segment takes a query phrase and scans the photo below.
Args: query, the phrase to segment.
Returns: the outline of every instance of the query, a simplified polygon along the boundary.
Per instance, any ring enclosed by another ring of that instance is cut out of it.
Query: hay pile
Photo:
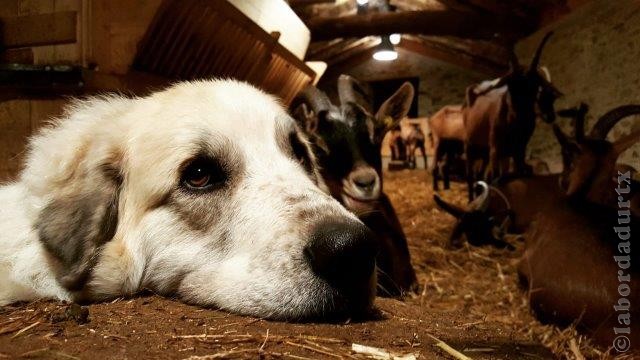
[[[453,250],[447,248],[447,241],[454,221],[452,217],[435,206],[430,178],[424,170],[402,171],[385,173],[385,190],[395,207],[408,239],[413,262],[421,287],[421,294],[408,302],[417,302],[424,310],[448,311],[459,310],[466,314],[469,328],[480,327],[487,321],[503,323],[505,328],[528,337],[533,341],[539,341],[561,358],[576,359],[632,359],[630,355],[616,356],[615,350],[603,351],[592,346],[587,338],[578,334],[573,328],[564,329],[540,324],[530,312],[526,295],[518,285],[517,264],[524,247],[522,241],[514,237],[506,239],[517,248],[513,251],[484,247],[480,248],[467,246],[461,249]],[[466,204],[466,186],[454,182],[452,190],[439,192],[445,200],[460,204]]]

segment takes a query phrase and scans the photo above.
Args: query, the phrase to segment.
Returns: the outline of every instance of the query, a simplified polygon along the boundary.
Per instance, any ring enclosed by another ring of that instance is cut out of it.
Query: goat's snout
[[[355,221],[333,220],[327,220],[316,225],[312,232],[310,240],[304,250],[306,259],[315,273],[326,281],[333,287],[339,290],[348,290],[356,288],[366,288],[371,282],[375,267],[375,260],[378,250],[377,240],[372,232],[364,225]]]
[[[379,176],[373,168],[369,167],[360,167],[351,172],[348,178],[356,198],[367,200],[378,199],[380,188]]]

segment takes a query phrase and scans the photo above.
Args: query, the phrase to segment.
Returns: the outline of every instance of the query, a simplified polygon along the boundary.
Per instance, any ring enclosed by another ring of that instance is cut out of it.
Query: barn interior
[[[431,119],[444,107],[457,105],[461,120],[473,104],[468,94],[484,96],[472,86],[487,80],[502,79],[514,73],[513,58],[526,69],[546,35],[551,32],[534,71],[558,92],[554,110],[589,106],[581,122],[588,133],[605,113],[622,106],[640,104],[640,2],[631,0],[146,0],[3,0],[0,6],[0,185],[20,180],[30,137],[64,116],[66,107],[76,99],[116,92],[126,97],[143,97],[179,81],[215,78],[231,78],[245,81],[277,97],[295,118],[299,96],[311,86],[322,90],[334,105],[343,99],[336,84],[347,74],[365,88],[373,113],[407,81],[414,88],[406,116],[383,135],[380,151],[384,191],[394,208],[407,241],[416,284],[401,297],[377,297],[377,316],[364,321],[287,323],[234,315],[220,310],[198,307],[151,292],[80,306],[48,299],[0,307],[0,358],[47,358],[66,359],[103,358],[212,359],[216,358],[511,359],[634,359],[640,352],[640,343],[622,351],[610,340],[608,345],[580,326],[580,316],[569,322],[542,321],[532,307],[531,289],[524,285],[519,268],[533,232],[503,234],[507,247],[450,242],[450,235],[459,220],[434,202],[434,194],[461,209],[469,209],[463,138],[455,155],[443,156],[452,174],[451,189],[433,190],[434,170],[441,176]],[[576,117],[559,115],[549,124],[537,106],[534,132],[525,141],[524,157],[532,176],[549,176],[567,171],[557,131],[572,139],[579,133]],[[613,160],[617,171],[639,181],[640,145],[631,141]],[[633,109],[603,136],[612,144],[640,131],[640,115]],[[592,158],[595,169],[607,167]],[[571,258],[587,251],[577,248]],[[601,257],[615,265],[606,252]],[[534,197],[552,196],[538,192]]]

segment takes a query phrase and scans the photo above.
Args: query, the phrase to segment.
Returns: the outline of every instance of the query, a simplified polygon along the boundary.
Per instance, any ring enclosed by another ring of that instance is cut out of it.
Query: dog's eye
[[[203,189],[208,189],[222,185],[226,182],[227,177],[226,172],[222,165],[218,162],[212,159],[204,158],[198,158],[188,165],[183,172],[181,181],[183,185],[190,189],[194,189],[198,190]]]

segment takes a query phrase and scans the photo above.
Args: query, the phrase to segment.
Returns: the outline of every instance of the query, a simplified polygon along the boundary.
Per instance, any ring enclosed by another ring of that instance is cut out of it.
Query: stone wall
[[[382,62],[371,59],[360,64],[348,70],[347,73],[359,79],[366,81],[380,80],[397,78],[420,77],[419,102],[418,117],[430,116],[446,104],[459,104],[463,102],[465,88],[469,85],[488,78],[488,76],[437,60],[425,57],[404,50],[398,49],[399,56],[397,60],[390,62]],[[327,74],[327,78],[321,81],[329,83],[336,74]]]
[[[541,30],[519,43],[516,49],[520,58],[528,61],[545,33],[550,30],[556,31],[545,48],[541,63],[549,68],[553,81],[566,95],[557,102],[557,109],[578,105],[582,101],[591,106],[586,128],[589,131],[596,118],[614,107],[625,104],[640,104],[640,0],[594,0],[582,6],[565,18]],[[545,124],[539,124],[529,147],[531,156],[543,159],[550,163],[552,170],[559,171],[561,167],[559,147],[550,127]],[[631,130],[640,128],[640,116],[627,118],[610,132],[609,139],[615,139]],[[622,155],[619,161],[631,165],[640,171],[640,144],[636,144]],[[559,118],[559,123],[568,132],[572,129],[568,120]]]
[[[363,81],[373,81],[391,79],[417,77],[421,80],[418,92],[418,117],[421,118],[422,130],[428,135],[428,126],[425,119],[439,110],[442,106],[453,104],[462,104],[466,87],[491,77],[488,75],[479,73],[434,59],[418,55],[398,48],[398,59],[391,62],[382,62],[371,59],[345,71],[349,74]],[[335,85],[338,74],[333,72],[328,72],[321,80],[319,87],[326,90],[330,97],[336,97],[332,89]],[[390,158],[390,151],[387,138],[385,137],[382,148],[383,160],[386,165]],[[426,144],[429,165],[432,161],[433,149],[429,140]],[[416,168],[424,168],[423,162],[419,160]]]

